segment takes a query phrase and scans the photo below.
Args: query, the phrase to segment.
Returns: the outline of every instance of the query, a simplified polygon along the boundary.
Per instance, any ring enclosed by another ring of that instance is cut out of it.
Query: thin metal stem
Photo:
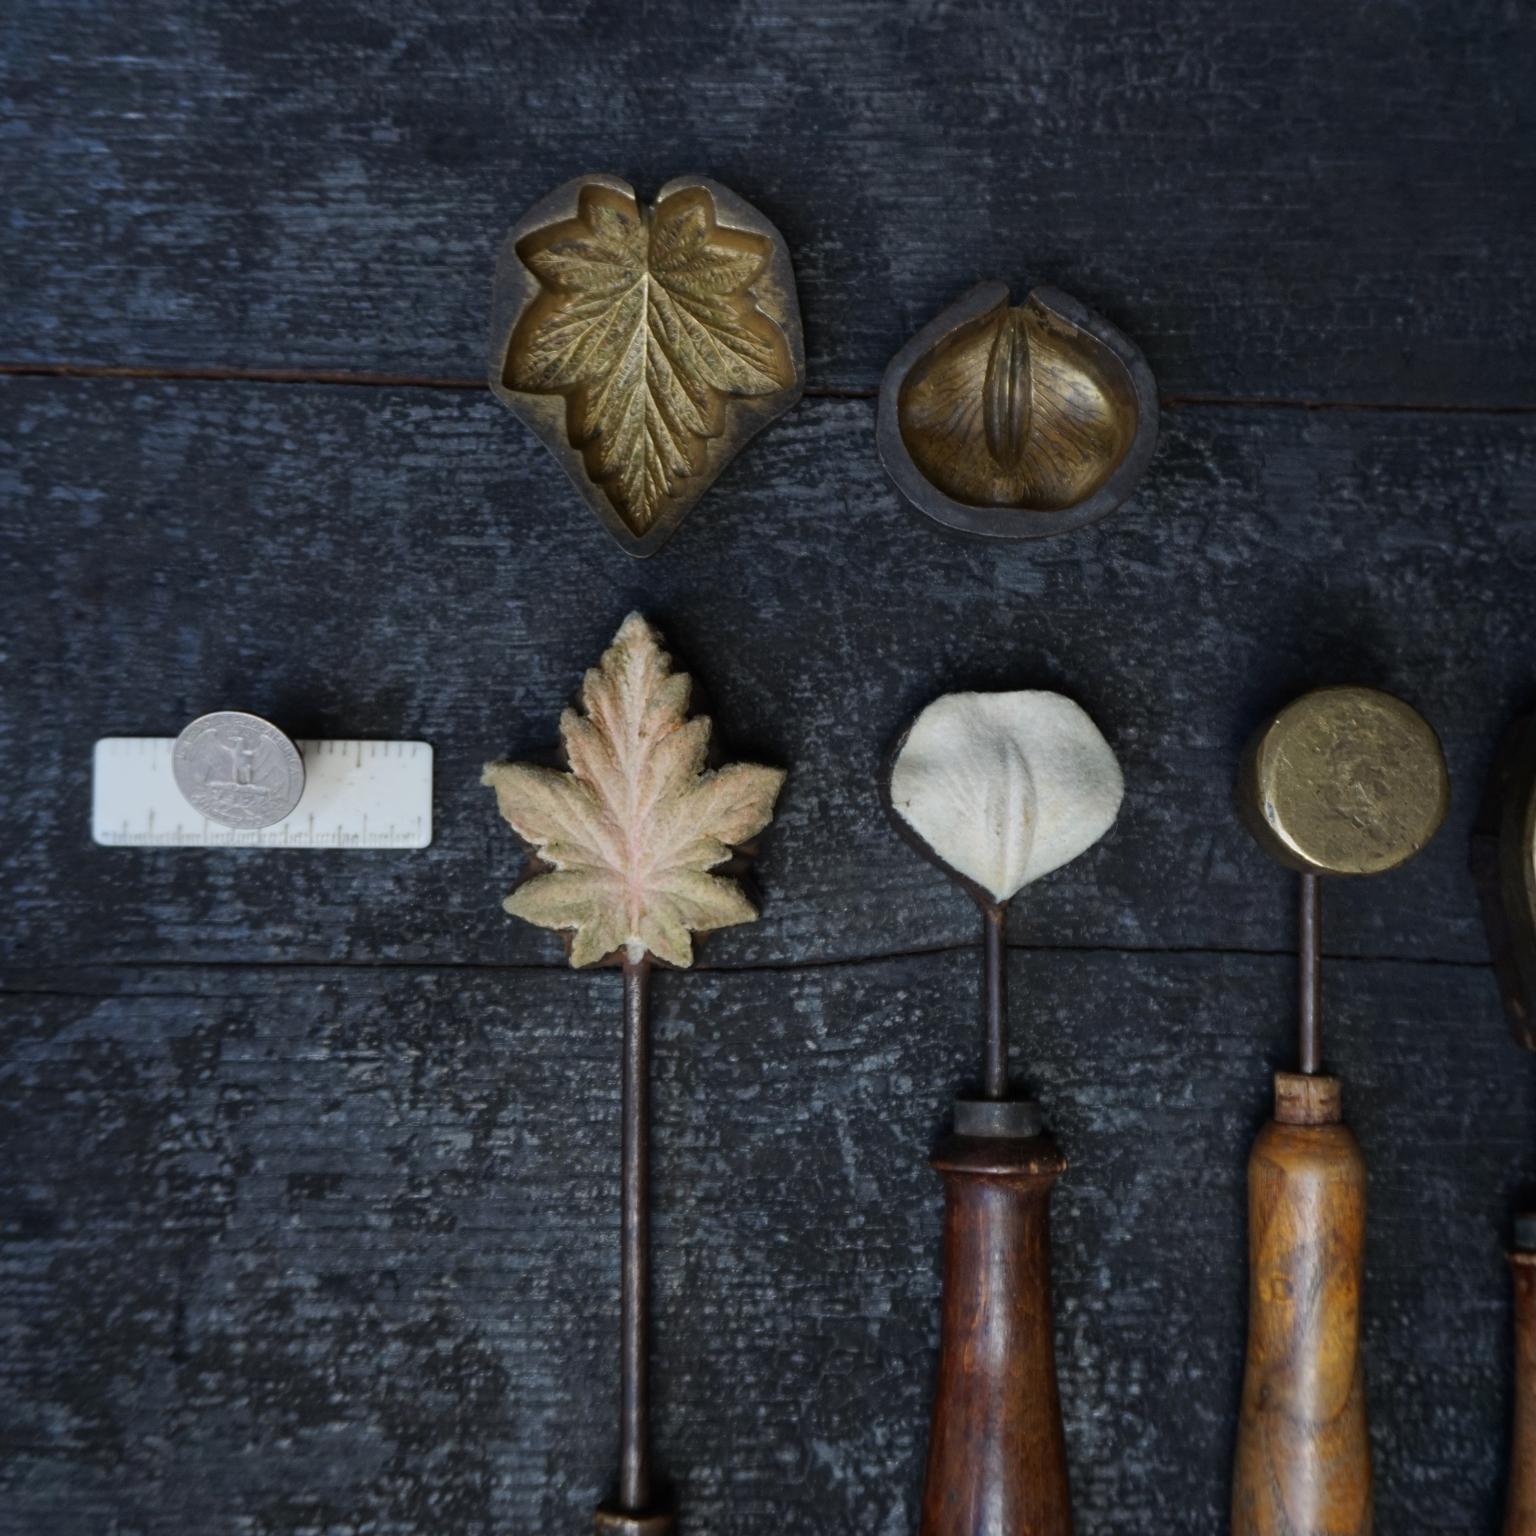
[[[984,1047],[984,1097],[989,1100],[1005,1100],[1008,1096],[1008,1032],[1006,946],[1007,902],[982,907],[984,936],[983,979],[985,1022]]]
[[[1299,884],[1298,1013],[1299,1072],[1314,1076],[1321,1071],[1322,1050],[1321,967],[1322,928],[1320,878],[1315,872],[1301,874]]]
[[[649,1025],[648,1017],[649,957],[636,961],[626,957],[623,963],[624,995],[622,1133],[620,1504],[626,1512],[643,1513],[651,1502],[648,1366],[649,1360]]]

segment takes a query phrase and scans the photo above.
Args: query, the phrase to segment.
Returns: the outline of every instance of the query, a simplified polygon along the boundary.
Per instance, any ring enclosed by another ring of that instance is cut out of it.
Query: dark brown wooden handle
[[[921,1536],[1071,1536],[1068,1478],[1055,1366],[1050,1287],[1048,1203],[1053,1184],[1067,1166],[1049,1135],[1024,1138],[954,1137],[941,1146],[932,1161],[944,1180],[946,1203],[942,1325],[937,1387],[920,1528]]]
[[[1514,1290],[1515,1364],[1515,1392],[1514,1417],[1504,1529],[1504,1536],[1536,1536],[1536,1253],[1519,1251],[1510,1253]]]
[[[1366,1175],[1363,1157],[1352,1133],[1338,1120],[1337,1082],[1326,1078],[1295,1079],[1284,1073],[1277,1081],[1277,1117],[1256,1138],[1249,1164],[1250,1319],[1232,1505],[1232,1536],[1368,1536],[1372,1522],[1372,1479],[1360,1338]]]

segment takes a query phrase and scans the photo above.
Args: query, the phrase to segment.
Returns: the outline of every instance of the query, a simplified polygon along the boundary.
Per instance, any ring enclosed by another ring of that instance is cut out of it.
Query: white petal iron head
[[[1039,690],[989,694],[959,693],[940,697],[917,717],[894,755],[889,786],[890,806],[929,857],[991,903],[1006,903],[1019,889],[1076,858],[1104,836],[1116,818],[1124,793],[1123,777],[1112,749],[1082,707],[1060,695]]]

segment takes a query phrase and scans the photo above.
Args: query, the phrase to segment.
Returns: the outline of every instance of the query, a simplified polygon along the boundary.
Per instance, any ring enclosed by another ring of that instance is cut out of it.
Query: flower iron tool
[[[1508,734],[1496,760],[1492,781],[1472,837],[1472,870],[1480,892],[1493,961],[1510,1030],[1518,1046],[1536,1052],[1536,716],[1520,720]],[[1503,1536],[1536,1536],[1536,1211],[1527,1206],[1516,1218],[1509,1257],[1514,1285],[1515,1399]]]
[[[1071,1536],[1070,1496],[1054,1357],[1050,1288],[1048,1203],[1053,1184],[1067,1166],[1033,1101],[1012,1093],[1008,1065],[1005,916],[1017,891],[1083,853],[1109,831],[1124,795],[1121,772],[1110,746],[1078,704],[1050,692],[944,695],[919,714],[893,754],[886,788],[890,808],[903,835],[975,900],[982,914],[985,1035],[982,1095],[957,1102],[953,1133],[939,1145],[931,1161],[943,1179],[946,1203],[940,1355],[920,1528],[922,1536]]]
[[[710,721],[688,717],[689,678],[673,671],[653,629],[633,613],[581,687],[581,710],[567,709],[559,724],[569,771],[518,763],[492,763],[482,781],[495,790],[501,814],[536,854],[533,870],[504,903],[509,912],[545,928],[569,931],[572,966],[617,963],[623,976],[620,1460],[616,1497],[599,1508],[594,1519],[600,1536],[666,1536],[675,1518],[653,1475],[649,1428],[648,982],[653,962],[685,969],[693,960],[692,934],[753,921],[757,912],[730,874],[751,839],[768,825],[784,773],[748,764],[706,769]]]
[[[1257,732],[1244,755],[1237,788],[1237,808],[1265,853],[1299,874],[1299,1070],[1274,1075],[1274,1117],[1258,1134],[1248,1164],[1250,1311],[1245,1373],[1236,1449],[1231,1531],[1239,1536],[1369,1536],[1372,1519],[1371,1469],[1360,1335],[1366,1171],[1358,1142],[1342,1121],[1340,1081],[1322,1072],[1320,883],[1323,876],[1377,875],[1405,863],[1431,840],[1448,810],[1448,778],[1439,741],[1421,715],[1391,695],[1359,686],[1312,691],[1285,707]]]

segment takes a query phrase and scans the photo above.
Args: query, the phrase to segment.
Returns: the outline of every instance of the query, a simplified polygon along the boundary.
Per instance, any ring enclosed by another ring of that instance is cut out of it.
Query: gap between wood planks
[[[372,388],[408,388],[467,392],[485,389],[485,380],[339,370],[88,364],[64,362],[0,362],[0,377],[30,377],[96,380],[323,385]],[[315,970],[356,969],[413,972],[441,970],[510,973],[568,969],[562,962],[420,962],[135,960],[18,967],[12,969],[38,975],[52,971],[176,969],[223,970]],[[1182,395],[1162,397],[1162,408],[1252,408],[1297,410],[1508,415],[1536,414],[1536,405],[1496,405],[1378,402],[1268,397]],[[1122,946],[1009,944],[1010,952],[1049,954],[1076,953],[1205,958],[1243,957],[1269,959],[1292,958],[1292,951],[1240,947],[1227,949],[1187,946],[1126,948]],[[723,974],[785,971],[871,964],[968,952],[974,945],[958,944],[855,956],[736,965],[714,965],[705,960],[693,969]],[[1329,953],[1328,963],[1389,964],[1486,969],[1488,961],[1433,957]],[[804,391],[808,398],[873,400],[877,390],[812,386]],[[17,986],[0,974],[0,995],[95,996],[40,986]]]
[[[62,362],[0,362],[0,377],[32,377],[89,380],[128,380],[162,382],[242,383],[414,389],[467,392],[486,389],[484,378],[423,376],[379,372],[294,368],[152,365],[115,365]],[[1159,397],[1160,408],[1231,408],[1484,415],[1536,415],[1536,404],[1499,404],[1372,401],[1298,397],[1184,394]],[[808,399],[874,400],[877,388],[813,386],[804,389]]]
[[[372,972],[401,975],[481,972],[492,975],[538,974],[571,970],[565,962],[423,961],[129,959],[78,963],[13,964],[0,970],[0,997],[101,997],[114,995],[112,976],[136,973]],[[695,972],[727,976],[863,967],[903,961],[976,953],[975,944],[949,944],[872,955],[717,965],[701,962],[690,968]],[[1179,946],[1130,948],[1104,945],[1008,945],[1010,954],[1140,956],[1221,960],[1235,958],[1294,961],[1294,950],[1249,948],[1210,948]],[[1380,965],[1491,971],[1491,961],[1418,956],[1327,954],[1327,965]],[[104,987],[63,986],[65,978],[82,979],[100,975]],[[132,992],[130,996],[178,996],[198,994]],[[594,973],[615,969],[597,966]]]

